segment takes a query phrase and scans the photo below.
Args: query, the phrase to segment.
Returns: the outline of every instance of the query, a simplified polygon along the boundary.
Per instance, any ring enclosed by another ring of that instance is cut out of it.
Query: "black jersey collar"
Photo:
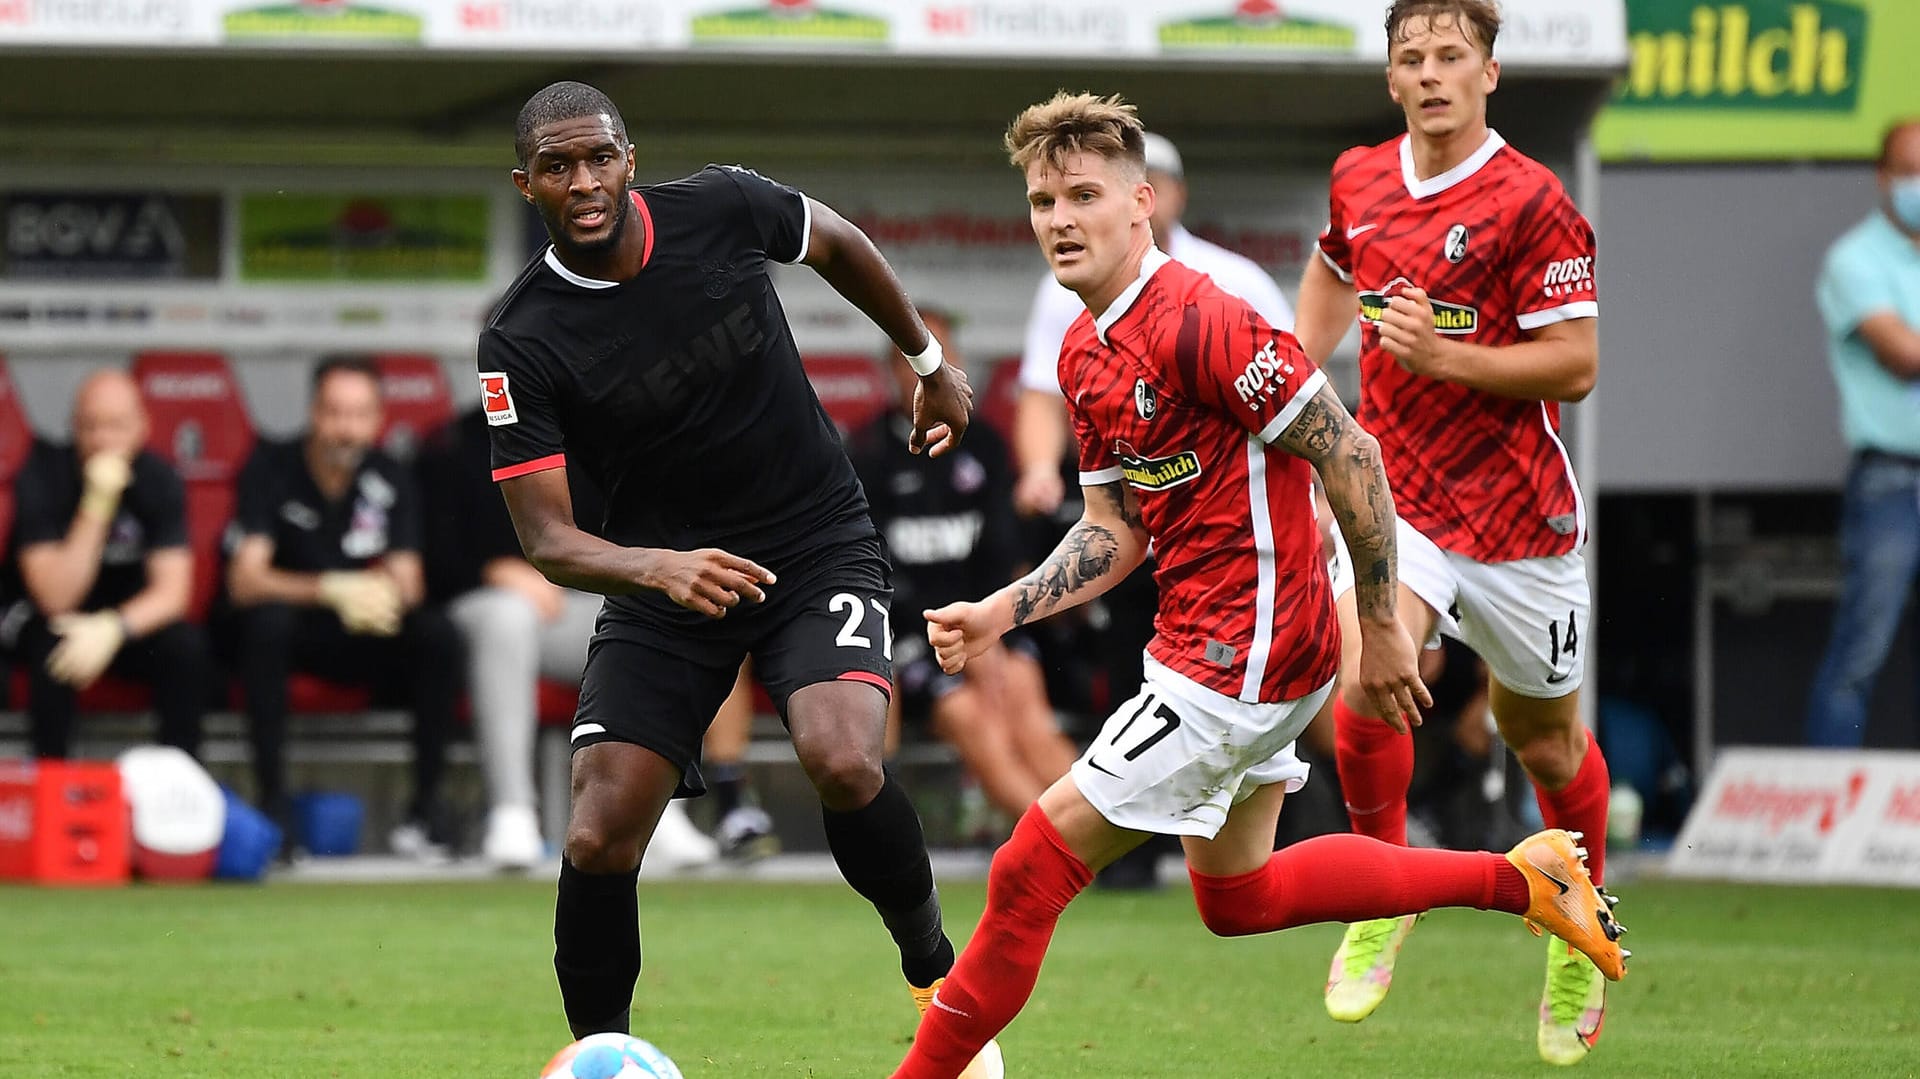
[[[616,287],[623,282],[601,280],[580,275],[567,268],[558,257],[554,248],[550,243],[544,252],[543,259],[547,266],[563,279],[578,287],[595,290],[602,290]],[[631,190],[629,194],[633,204],[639,213],[645,230],[645,240],[643,249],[642,270],[648,265],[654,245],[656,233],[648,205],[639,190]]]

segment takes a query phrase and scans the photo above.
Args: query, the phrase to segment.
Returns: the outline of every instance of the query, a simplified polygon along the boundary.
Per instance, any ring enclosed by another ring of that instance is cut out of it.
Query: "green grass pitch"
[[[0,1076],[529,1078],[567,1039],[550,968],[551,884],[505,881],[483,884],[155,888],[98,893],[0,888]],[[1199,925],[1183,887],[1144,897],[1089,893],[1067,913],[1032,1003],[1002,1039],[1013,1079],[1253,1079],[1271,1076],[1541,1076],[1532,1036],[1545,950],[1513,918],[1446,911],[1428,919],[1408,945],[1393,995],[1368,1023],[1344,1027],[1325,1018],[1319,994],[1338,929],[1317,926],[1251,940],[1214,940]],[[1621,889],[1635,957],[1631,977],[1614,992],[1602,1046],[1581,1068],[1586,1076],[1912,1076],[1920,1071],[1920,897],[1910,892],[1641,882]],[[676,883],[641,886],[646,968],[638,993],[635,1032],[662,1045],[693,1079],[763,1076],[886,1077],[904,1052],[914,1019],[878,919],[843,886]],[[978,884],[945,890],[956,939],[970,931],[983,899]]]

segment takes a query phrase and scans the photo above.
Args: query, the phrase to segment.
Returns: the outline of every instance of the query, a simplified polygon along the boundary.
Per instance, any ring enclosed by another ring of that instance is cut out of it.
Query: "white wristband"
[[[918,355],[905,355],[906,360],[915,372],[922,377],[930,376],[940,368],[944,361],[943,351],[938,340],[929,334],[927,347]]]

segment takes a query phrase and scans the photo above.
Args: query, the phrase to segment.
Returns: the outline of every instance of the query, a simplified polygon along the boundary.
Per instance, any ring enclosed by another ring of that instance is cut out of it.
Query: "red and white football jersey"
[[[1329,581],[1313,516],[1309,465],[1270,442],[1288,427],[1326,380],[1290,334],[1270,328],[1246,303],[1220,290],[1211,279],[1152,250],[1138,279],[1096,320],[1085,313],[1072,325],[1062,346],[1059,375],[1079,447],[1081,483],[1093,485],[1123,480],[1134,490],[1155,549],[1159,601],[1149,655],[1165,667],[1215,692],[1249,703],[1301,699],[1327,683],[1338,669],[1339,639]]]
[[[1503,346],[1526,341],[1530,331],[1560,321],[1597,316],[1594,233],[1553,174],[1490,131],[1486,143],[1463,163],[1439,176],[1417,180],[1407,136],[1342,154],[1333,169],[1328,224],[1318,243],[1321,258],[1359,292],[1362,328],[1362,401],[1357,418],[1380,440],[1399,515],[1438,546],[1486,563],[1569,553],[1585,541],[1584,509],[1569,457],[1558,436],[1558,403],[1512,399],[1406,372],[1382,346],[1378,326],[1384,303],[1404,287],[1418,287],[1430,294],[1438,333],[1483,346]]]

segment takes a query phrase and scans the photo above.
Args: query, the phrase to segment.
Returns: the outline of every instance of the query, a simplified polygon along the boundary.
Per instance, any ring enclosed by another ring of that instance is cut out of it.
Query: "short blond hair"
[[[1118,95],[1102,97],[1086,92],[1070,94],[1062,90],[1047,101],[1029,106],[1013,121],[1006,133],[1003,141],[1012,165],[1024,173],[1036,160],[1058,170],[1071,155],[1086,153],[1126,164],[1137,175],[1145,177],[1144,126],[1138,118],[1136,107]]]
[[[1470,42],[1479,48],[1483,55],[1490,58],[1502,23],[1501,13],[1495,0],[1394,0],[1386,15],[1385,23],[1390,50],[1407,39],[1409,20],[1423,18],[1429,27],[1439,16],[1450,15]]]

